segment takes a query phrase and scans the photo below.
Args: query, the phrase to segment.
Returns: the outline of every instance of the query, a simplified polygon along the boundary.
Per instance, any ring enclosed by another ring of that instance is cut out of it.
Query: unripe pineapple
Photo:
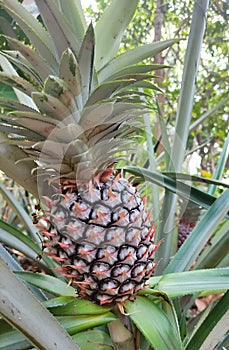
[[[137,119],[145,112],[138,89],[142,81],[152,78],[146,73],[156,68],[131,65],[118,57],[119,67],[115,60],[111,64],[101,56],[102,63],[94,64],[94,32],[91,24],[82,39],[82,33],[77,36],[64,17],[67,8],[62,12],[55,1],[36,1],[43,21],[44,27],[24,9],[20,3],[0,0],[0,4],[22,27],[34,46],[28,46],[14,38],[6,37],[13,50],[2,53],[2,70],[0,77],[2,81],[23,92],[23,96],[18,94],[19,102],[4,99],[0,100],[5,112],[0,119],[0,130],[9,136],[10,142],[15,143],[24,151],[25,158],[33,161],[41,201],[46,205],[43,209],[46,225],[43,230],[46,252],[60,263],[60,271],[75,285],[80,295],[101,304],[122,301],[132,296],[142,288],[156,266],[153,257],[156,247],[154,237],[155,228],[151,224],[139,194],[127,179],[113,169],[111,164],[115,163],[118,155],[129,148],[129,135],[136,130],[134,126]],[[154,50],[154,54],[171,45],[171,41]],[[20,67],[19,74],[11,67],[9,61]],[[139,60],[144,59],[139,53],[133,51],[133,56],[139,55]],[[147,88],[155,87],[147,81]],[[60,3],[62,7],[67,5],[68,1]],[[136,63],[136,56],[131,62]],[[97,51],[97,62],[100,57]]]
[[[150,227],[150,221],[144,209],[143,202],[136,190],[120,173],[115,176],[112,168],[103,171],[99,171],[91,181],[82,185],[66,180],[61,185],[61,193],[47,200],[49,208],[47,215],[49,225],[45,234],[49,239],[47,245],[50,249],[49,255],[61,262],[61,272],[73,282],[81,296],[89,298],[101,304],[124,300],[133,295],[143,288],[145,282],[152,273],[155,266],[153,259],[153,254],[156,248],[153,238],[154,234],[154,226]]]

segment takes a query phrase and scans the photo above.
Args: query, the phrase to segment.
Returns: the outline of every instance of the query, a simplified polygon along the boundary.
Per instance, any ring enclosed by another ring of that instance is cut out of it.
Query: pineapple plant
[[[154,241],[155,228],[150,221],[150,217],[137,190],[120,171],[114,170],[114,165],[124,151],[130,147],[130,137],[136,130],[136,123],[145,110],[146,106],[142,106],[138,88],[147,84],[147,88],[155,88],[148,80],[152,78],[151,72],[156,66],[150,66],[132,65],[142,59],[171,45],[173,40],[142,48],[141,52],[133,50],[130,62],[126,62],[126,56],[120,55],[109,62],[109,54],[106,60],[95,50],[102,45],[97,43],[99,28],[95,36],[92,24],[76,37],[64,17],[64,3],[61,10],[54,1],[36,1],[44,26],[36,20],[17,2],[1,1],[1,6],[16,20],[30,40],[33,46],[26,45],[15,38],[6,36],[8,42],[14,50],[7,50],[1,53],[2,70],[0,80],[13,87],[19,97],[19,101],[0,99],[5,112],[1,116],[0,128],[9,143],[18,145],[23,152],[25,158],[20,161],[31,163],[42,208],[39,221],[35,215],[35,220],[44,237],[43,245],[47,253],[60,263],[59,271],[68,278],[77,289],[80,296],[102,304],[125,301],[141,290],[155,268],[154,253],[158,245]],[[33,22],[33,33],[25,20],[29,23]],[[9,62],[20,68],[19,74]]]

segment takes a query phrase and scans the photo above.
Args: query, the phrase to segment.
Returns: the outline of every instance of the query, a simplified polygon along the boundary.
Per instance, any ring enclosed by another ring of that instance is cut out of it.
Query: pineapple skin
[[[156,265],[153,258],[154,253],[157,247],[154,242],[155,227],[150,225],[149,215],[145,211],[143,201],[136,190],[127,179],[123,178],[121,174],[115,175],[112,168],[100,172],[89,182],[77,183],[67,180],[62,182],[59,195],[57,192],[51,199],[46,199],[49,209],[46,213],[46,220],[48,224],[48,229],[43,230],[45,238],[44,245],[48,247],[47,253],[60,263],[59,271],[68,278],[77,289],[80,296],[101,304],[122,302],[130,298],[143,288],[146,281],[151,275]]]

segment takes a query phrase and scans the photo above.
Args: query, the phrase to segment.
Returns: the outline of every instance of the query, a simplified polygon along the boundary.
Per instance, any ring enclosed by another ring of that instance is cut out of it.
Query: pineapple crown
[[[143,59],[154,55],[173,44],[174,40],[145,45],[115,56],[124,30],[133,15],[138,1],[123,1],[120,9],[120,1],[113,1],[94,28],[91,23],[86,30],[86,23],[80,3],[50,0],[44,1],[39,0],[35,1],[42,19],[42,23],[23,7],[19,2],[10,0],[0,0],[0,4],[17,23],[30,41],[29,46],[12,36],[4,35],[13,50],[2,50],[0,57],[1,68],[0,81],[13,87],[18,99],[18,101],[0,98],[0,104],[4,111],[0,118],[0,131],[7,136],[7,142],[16,145],[23,150],[26,159],[34,160],[38,168],[57,176],[74,178],[77,172],[81,178],[88,172],[92,174],[97,170],[115,161],[118,152],[126,149],[129,145],[128,136],[136,130],[136,122],[148,107],[142,104],[139,88],[158,89],[148,81],[152,78],[151,71],[163,67],[159,65],[145,65],[139,64]],[[110,28],[105,27],[111,20],[115,21],[121,16],[123,21],[118,21],[117,28],[118,35],[115,39]],[[6,33],[12,33],[12,29],[8,24]]]

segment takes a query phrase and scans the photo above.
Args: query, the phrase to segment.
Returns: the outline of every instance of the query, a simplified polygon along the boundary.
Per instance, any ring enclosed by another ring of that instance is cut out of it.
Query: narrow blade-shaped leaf
[[[94,65],[93,67],[94,61],[94,44],[95,46],[94,30],[92,24],[90,24],[86,33],[80,50],[79,59],[79,64],[81,77],[82,87],[82,95],[83,103],[85,103],[90,95],[93,83]]]
[[[40,0],[36,0],[36,3],[39,9],[40,13],[54,43],[59,57],[60,58],[63,52],[70,46],[72,50],[77,56],[80,48],[80,43],[77,37],[73,33],[71,29],[68,24],[67,19],[63,15],[53,0],[45,0],[47,1]]]
[[[23,78],[16,75],[11,75],[0,72],[0,81],[17,89],[30,96],[33,91],[36,91],[40,88],[37,86],[32,84]]]
[[[66,349],[77,350],[79,349],[57,321],[45,308],[28,290],[23,284],[10,270],[4,262],[0,258],[0,312],[5,319],[19,331],[36,347],[41,350],[51,349],[52,350],[61,350]],[[48,334],[49,336],[44,336],[44,334]]]
[[[147,282],[150,285],[157,290],[161,291],[165,293],[170,297],[174,297],[183,296],[189,294],[199,293],[204,292],[211,292],[213,293],[222,290],[229,289],[229,268],[220,268],[216,269],[211,269],[183,272],[165,274],[164,276],[151,277]],[[145,293],[142,290],[141,294]]]
[[[34,45],[38,51],[44,58],[52,67],[57,72],[57,61],[55,55],[55,49],[52,41],[47,32],[37,19],[33,17],[31,13],[27,11],[25,7],[21,5],[18,1],[10,0],[1,0],[0,4],[12,17],[19,24],[21,28],[29,38]]]
[[[157,350],[175,350],[173,349],[179,350],[183,349],[180,337],[176,330],[170,322],[166,315],[157,304],[154,303],[147,298],[138,296],[134,302],[128,301],[125,303],[125,307],[131,319],[153,347]]]
[[[74,316],[58,317],[58,319],[62,326],[67,330],[70,335],[92,328],[100,326],[108,323],[116,319],[116,317],[113,313],[109,312],[108,313],[97,315],[84,315]]]
[[[17,250],[36,261],[37,261],[38,256],[41,256],[39,263],[46,268],[54,268],[58,266],[51,258],[44,254],[38,244],[14,227],[4,222],[4,221],[0,220],[0,241],[8,246]]]
[[[223,260],[229,252],[229,248],[228,250],[229,244],[229,221],[227,220],[219,229],[211,240],[209,245],[202,251],[194,267],[195,269],[208,268],[217,267]]]
[[[112,60],[98,72],[98,78],[99,82],[102,82],[110,78],[110,77],[128,66],[139,63],[145,59],[149,57],[153,57],[160,52],[173,45],[178,40],[173,39],[164,41],[160,42],[157,42],[150,44],[143,45],[119,55]]]
[[[7,40],[11,47],[20,52],[29,62],[34,69],[44,81],[49,74],[54,74],[54,71],[50,65],[45,61],[43,57],[39,55],[39,53],[34,50],[29,46],[16,39],[5,36]]]
[[[70,296],[61,296],[44,302],[44,304],[50,311],[53,314],[57,316],[65,316],[88,315],[94,315],[103,314],[109,312],[112,308],[112,306],[101,306],[92,302],[88,300],[85,300]]]
[[[191,234],[176,254],[167,268],[166,273],[170,272],[174,272],[183,271],[189,269],[194,262],[205,245],[217,227],[224,218],[227,213],[229,209],[229,189],[227,189],[212,205],[194,229]]]
[[[69,285],[65,282],[55,277],[47,275],[41,273],[23,272],[15,272],[16,275],[23,280],[50,293],[59,296],[59,295],[66,296],[76,296],[76,292],[74,288]]]
[[[32,219],[27,213],[19,202],[17,202],[15,197],[12,194],[5,186],[4,184],[0,182],[0,192],[3,197],[7,202],[10,207],[14,210],[18,217],[25,226],[27,230],[27,231],[35,241],[38,240],[37,230],[33,224]]]
[[[110,4],[105,10],[103,14],[96,24],[95,29],[96,46],[95,61],[95,65],[97,70],[99,70],[110,61],[111,58],[115,56],[119,48],[122,37],[124,31],[128,25],[134,14],[137,6],[138,0],[113,0]]]
[[[170,177],[158,172],[153,172],[149,170],[139,167],[129,166],[124,168],[127,171],[138,175],[142,177],[147,181],[152,182],[167,189],[173,193],[175,193],[182,197],[191,201],[207,209],[215,202],[216,198],[202,191],[201,191],[194,187],[189,186],[184,183],[180,181],[176,181],[176,180]],[[228,213],[226,211],[226,217],[228,217]]]
[[[14,179],[21,185],[31,193],[38,199],[38,191],[37,186],[36,177],[31,177],[31,173],[35,165],[33,160],[26,162],[21,162],[17,164],[15,163],[20,160],[28,157],[25,152],[21,149],[14,145],[7,144],[6,141],[8,140],[4,135],[0,134],[0,140],[1,144],[0,151],[0,169],[6,173],[9,177]],[[7,158],[6,156],[7,153]]]
[[[59,0],[59,4],[64,15],[67,20],[71,26],[72,31],[73,31],[75,36],[79,42],[82,42],[87,26],[87,25],[85,17],[80,0],[69,1],[63,0]]]
[[[72,336],[72,337],[75,341],[80,347],[81,349],[90,350],[110,350],[114,349],[114,345],[111,340],[109,336],[106,332],[99,330],[90,330],[85,332],[81,332],[77,334]]]
[[[195,328],[194,334],[192,335],[185,348],[187,350],[194,350],[198,349],[203,350],[215,349],[215,347],[218,343],[229,330],[228,324],[229,314],[229,290],[216,304],[207,316],[203,322],[199,325],[197,324]]]

